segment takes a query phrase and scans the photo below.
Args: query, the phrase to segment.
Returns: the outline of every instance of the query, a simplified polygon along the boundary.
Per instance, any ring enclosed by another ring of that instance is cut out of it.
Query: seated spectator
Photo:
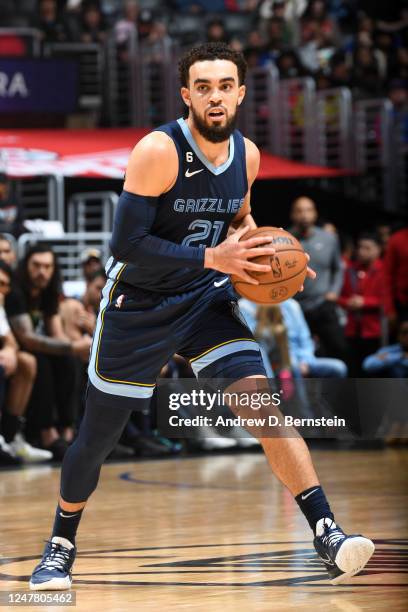
[[[406,135],[408,132],[406,125],[408,121],[408,80],[397,79],[393,79],[388,86],[388,96],[393,104],[393,110],[394,118],[399,121],[404,125],[405,131],[403,131],[401,135],[405,144],[408,144],[408,139]]]
[[[300,44],[298,48],[298,54],[304,69],[313,73],[317,72],[320,68],[320,63],[318,51],[320,47],[320,32],[318,20],[306,19],[301,22],[300,40]]]
[[[106,40],[107,34],[107,27],[105,23],[104,18],[97,4],[87,4],[82,11],[81,24],[81,31],[80,40],[84,43],[102,43]]]
[[[17,237],[24,232],[24,228],[22,224],[22,215],[21,208],[16,198],[12,196],[10,182],[6,174],[0,172],[0,232],[9,233]]]
[[[283,19],[275,17],[273,17],[267,22],[266,35],[266,50],[268,58],[273,60],[275,62],[276,60],[283,51],[285,46],[285,23]]]
[[[123,16],[118,20],[114,26],[114,34],[117,45],[124,45],[128,42],[129,38],[137,32],[138,17],[140,10],[137,0],[127,0],[124,5]]]
[[[305,75],[305,71],[295,51],[291,50],[282,52],[276,61],[276,65],[279,71],[279,75],[281,79],[301,77]]]
[[[36,361],[34,356],[19,350],[15,339],[10,328],[3,305],[4,300],[10,291],[12,280],[12,270],[4,261],[0,260],[0,339],[2,346],[0,350],[0,368],[2,375],[8,379],[8,383],[2,413],[2,430],[6,441],[9,445],[9,451],[16,457],[25,462],[36,461],[44,461],[52,458],[52,453],[46,450],[35,448],[26,441],[24,435],[25,420],[24,416],[27,408],[36,374]]]
[[[376,234],[379,239],[381,247],[381,258],[383,258],[388,244],[388,242],[391,236],[391,226],[387,223],[379,223],[375,229]]]
[[[229,43],[229,36],[226,31],[224,23],[222,19],[213,19],[208,22],[206,29],[206,42],[213,42],[215,43],[220,42]]]
[[[391,64],[388,71],[388,77],[394,80],[401,81],[405,82],[405,89],[408,78],[408,49],[404,46],[405,47],[400,46],[396,51],[395,55],[394,60]]]
[[[359,45],[356,49],[353,60],[352,82],[354,95],[359,97],[381,95],[383,88],[383,80],[381,76],[380,66],[373,48]]]
[[[87,279],[85,292],[80,299],[66,299],[61,302],[59,310],[61,317],[64,330],[69,339],[74,341],[82,338],[85,333],[92,336],[95,328],[96,318],[99,308],[102,290],[106,282],[106,277],[105,272],[102,268],[93,272]]]
[[[101,256],[101,251],[96,248],[91,247],[86,249],[82,252],[80,257],[83,276],[86,282],[90,279],[96,271],[100,270],[103,266]]]
[[[277,7],[284,5],[284,19],[290,21],[297,20],[305,11],[307,4],[307,0],[261,0],[258,11],[261,18],[264,19],[268,19],[276,14]]]
[[[347,376],[347,367],[345,363],[338,359],[323,357],[316,357],[314,343],[307,323],[300,306],[294,299],[289,299],[279,304],[286,327],[289,346],[291,368],[294,374],[308,377],[323,378],[342,378]]]
[[[338,302],[347,312],[347,320],[345,332],[350,348],[349,367],[351,376],[356,377],[365,376],[361,366],[365,357],[377,350],[380,346],[383,332],[382,326],[387,299],[386,279],[383,264],[380,258],[380,244],[376,236],[372,234],[362,234],[358,241],[355,261],[349,263],[345,271],[344,282]]]
[[[64,42],[68,41],[70,37],[69,29],[65,20],[59,13],[56,0],[39,0],[38,15],[33,21],[33,27],[41,31],[42,39],[44,43]]]
[[[330,60],[329,65],[331,85],[333,87],[349,87],[351,84],[352,74],[352,70],[350,62],[347,59],[345,54],[341,52],[337,52],[333,54]]]
[[[3,234],[0,234],[0,260],[4,261],[9,267],[13,269],[16,267],[17,261],[16,253],[12,244],[7,236]]]
[[[20,265],[19,276],[21,291],[15,290],[11,292],[5,304],[11,327],[21,347],[36,356],[37,362],[37,374],[27,412],[28,427],[33,438],[37,435],[42,448],[52,451],[54,459],[61,459],[74,435],[73,426],[75,416],[73,402],[75,383],[75,356],[87,361],[91,342],[90,336],[71,342],[63,332],[61,320],[58,310],[60,297],[60,278],[58,264],[53,251],[45,245],[35,245],[29,249]],[[57,415],[57,420],[54,419],[54,411]]]
[[[318,25],[319,37],[319,47],[332,47],[338,38],[335,21],[330,17],[327,8],[327,0],[309,0],[308,4],[302,16],[304,19],[316,21]]]
[[[378,376],[396,378],[408,378],[408,320],[405,320],[400,323],[398,331],[398,343],[393,345],[387,346],[382,348],[374,354],[369,356],[364,360],[363,369],[369,374],[373,376]]]

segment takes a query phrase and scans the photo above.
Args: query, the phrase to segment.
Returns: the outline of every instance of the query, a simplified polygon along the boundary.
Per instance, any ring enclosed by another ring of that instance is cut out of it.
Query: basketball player
[[[245,95],[245,63],[241,54],[231,50],[225,44],[209,43],[187,52],[180,62],[181,94],[189,116],[159,127],[138,143],[129,159],[124,187],[117,208],[111,242],[112,255],[106,266],[108,280],[104,288],[90,358],[86,409],[77,438],[67,451],[62,466],[60,494],[52,533],[40,562],[34,570],[30,582],[31,590],[68,589],[72,581],[71,569],[76,555],[75,536],[86,501],[96,488],[102,464],[118,440],[132,409],[145,409],[153,392],[159,371],[175,352],[189,360],[197,377],[232,379],[238,383],[266,377],[257,343],[237,313],[236,297],[227,275],[236,274],[250,283],[258,284],[248,273],[270,271],[270,266],[256,264],[250,260],[258,255],[272,255],[275,251],[267,245],[271,238],[244,239],[245,233],[256,226],[251,216],[250,189],[258,171],[260,157],[256,146],[235,129],[237,110]],[[293,495],[313,531],[315,548],[335,584],[361,571],[374,550],[373,542],[361,536],[346,536],[337,524],[315,473],[306,444],[299,436],[291,438],[261,438],[261,442],[272,470]],[[227,390],[233,392],[234,382]]]

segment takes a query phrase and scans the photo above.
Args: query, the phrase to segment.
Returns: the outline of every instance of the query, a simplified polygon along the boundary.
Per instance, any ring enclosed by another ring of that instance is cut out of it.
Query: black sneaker
[[[325,565],[328,572],[331,583],[335,585],[339,584],[358,573],[364,568],[374,551],[375,547],[373,542],[369,539],[360,535],[353,535],[347,536],[339,526],[331,518],[326,518],[321,520],[317,523],[316,530],[316,535],[314,539],[314,546],[319,557]]]
[[[72,582],[72,573],[71,569],[76,556],[76,548],[70,541],[65,538],[54,536],[46,545],[41,562],[35,568],[32,574],[29,584],[31,590],[63,590],[70,589]]]

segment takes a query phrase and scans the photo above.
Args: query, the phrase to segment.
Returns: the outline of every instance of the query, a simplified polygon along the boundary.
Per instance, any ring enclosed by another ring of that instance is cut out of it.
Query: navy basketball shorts
[[[189,361],[196,377],[232,379],[236,380],[253,375],[266,376],[259,347],[239,310],[236,295],[229,281],[222,286],[216,286],[212,281],[208,286],[171,296],[145,291],[122,282],[109,279],[104,288],[93,341],[88,371],[91,384],[102,392],[125,398],[150,398],[153,394],[157,378],[162,368],[176,352]]]

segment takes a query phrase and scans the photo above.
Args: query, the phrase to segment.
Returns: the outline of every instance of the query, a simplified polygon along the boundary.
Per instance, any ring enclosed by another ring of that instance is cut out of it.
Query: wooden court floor
[[[362,532],[375,540],[377,549],[365,572],[344,586],[333,587],[326,579],[325,572],[315,556],[308,528],[291,497],[270,473],[262,454],[252,453],[210,456],[197,458],[104,465],[99,487],[85,511],[78,535],[79,552],[74,569],[74,587],[77,610],[118,611],[136,610],[158,612],[192,610],[211,612],[296,610],[352,612],[386,610],[393,611],[408,610],[408,535],[407,524],[408,490],[407,449],[389,449],[382,451],[313,451],[314,459],[339,523],[347,531]],[[59,479],[59,469],[40,466],[17,471],[0,471],[1,529],[0,590],[27,591],[26,582],[48,536],[53,518]],[[31,606],[24,610],[57,610],[57,607]]]

